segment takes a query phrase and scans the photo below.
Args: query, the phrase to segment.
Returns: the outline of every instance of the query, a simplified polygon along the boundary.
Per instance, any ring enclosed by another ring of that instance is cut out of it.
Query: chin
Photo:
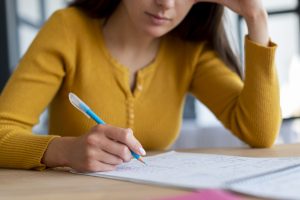
[[[146,29],[145,32],[147,35],[151,36],[156,38],[161,37],[167,34],[170,30],[168,30],[161,28],[149,28],[151,29]]]

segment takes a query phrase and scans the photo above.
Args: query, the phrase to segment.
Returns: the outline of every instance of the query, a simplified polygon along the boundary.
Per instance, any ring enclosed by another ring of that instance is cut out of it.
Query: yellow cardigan
[[[68,92],[74,92],[81,98],[106,122],[115,126],[132,128],[136,137],[146,150],[155,149],[164,149],[170,146],[177,138],[182,118],[182,113],[185,95],[190,92],[203,102],[232,133],[252,147],[268,147],[272,145],[277,135],[281,121],[279,101],[279,90],[274,61],[276,45],[270,42],[269,47],[264,47],[245,39],[245,65],[246,69],[244,83],[237,75],[227,68],[214,52],[204,43],[195,43],[185,42],[170,36],[163,37],[157,57],[153,62],[138,72],[134,92],[130,90],[128,69],[112,57],[105,46],[101,30],[101,20],[90,18],[75,8],[68,8],[56,12],[43,27],[27,52],[24,56],[2,93],[0,99],[0,167],[14,168],[41,169],[45,167],[40,161],[50,141],[56,136],[79,136],[86,133],[95,123],[74,108],[68,101]],[[43,136],[32,134],[32,127],[38,123],[39,116],[49,105],[49,135]]]

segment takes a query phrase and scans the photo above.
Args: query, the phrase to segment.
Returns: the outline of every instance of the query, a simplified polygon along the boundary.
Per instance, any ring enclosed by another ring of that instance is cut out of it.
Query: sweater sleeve
[[[11,168],[36,169],[40,170],[46,167],[40,162],[44,154],[50,141],[57,136],[52,135],[44,136],[39,136],[32,133],[32,128],[38,121],[40,115],[45,109],[51,101],[59,89],[64,78],[70,59],[71,53],[64,28],[62,12],[58,11],[48,20],[39,33],[24,56],[2,92],[0,99],[0,167]]]
[[[270,42],[269,47],[263,47],[251,41],[246,37],[245,40],[245,80],[243,81],[223,63],[213,51],[208,49],[203,50],[197,62],[195,71],[190,89],[192,93],[210,109],[223,124],[227,128],[236,136],[243,141],[253,147],[270,147],[274,142],[277,136],[281,122],[281,118],[279,94],[279,86],[274,62],[275,56],[276,44]]]

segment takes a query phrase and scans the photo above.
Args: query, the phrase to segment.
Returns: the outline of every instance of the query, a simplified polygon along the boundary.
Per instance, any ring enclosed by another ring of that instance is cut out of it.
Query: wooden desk
[[[41,172],[37,171],[0,169],[0,199],[8,199],[12,200],[16,199],[29,200],[44,200],[49,199],[62,200],[71,199],[69,200],[84,199],[91,200],[98,199],[126,199],[130,200],[139,199],[152,199],[177,195],[188,193],[188,191],[178,189],[139,184],[121,181],[72,174],[63,170],[48,170]],[[269,149],[230,148],[220,149],[199,149],[185,150],[183,151],[191,152],[208,153],[230,155],[249,156],[262,157],[266,156],[270,157],[291,156],[300,156],[300,144],[293,144],[289,145],[279,145]],[[256,198],[245,197],[245,199],[254,199]]]

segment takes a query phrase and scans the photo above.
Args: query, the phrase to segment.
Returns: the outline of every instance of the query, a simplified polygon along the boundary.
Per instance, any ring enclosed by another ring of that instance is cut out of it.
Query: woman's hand
[[[228,8],[240,15],[243,16],[247,24],[250,39],[257,43],[267,46],[269,42],[268,23],[267,24],[268,18],[268,16],[266,11],[263,5],[261,0],[196,0],[197,3],[202,2],[206,2],[217,3],[223,5]]]
[[[130,161],[132,157],[130,149],[140,155],[145,155],[145,152],[140,144],[134,136],[132,130],[113,127],[108,125],[97,125],[91,129],[88,133],[80,137],[74,138],[69,137],[69,138],[63,137],[54,139],[48,146],[48,148],[43,157],[42,162],[49,167],[67,166],[81,172],[107,171],[114,170],[116,166],[124,162]]]

